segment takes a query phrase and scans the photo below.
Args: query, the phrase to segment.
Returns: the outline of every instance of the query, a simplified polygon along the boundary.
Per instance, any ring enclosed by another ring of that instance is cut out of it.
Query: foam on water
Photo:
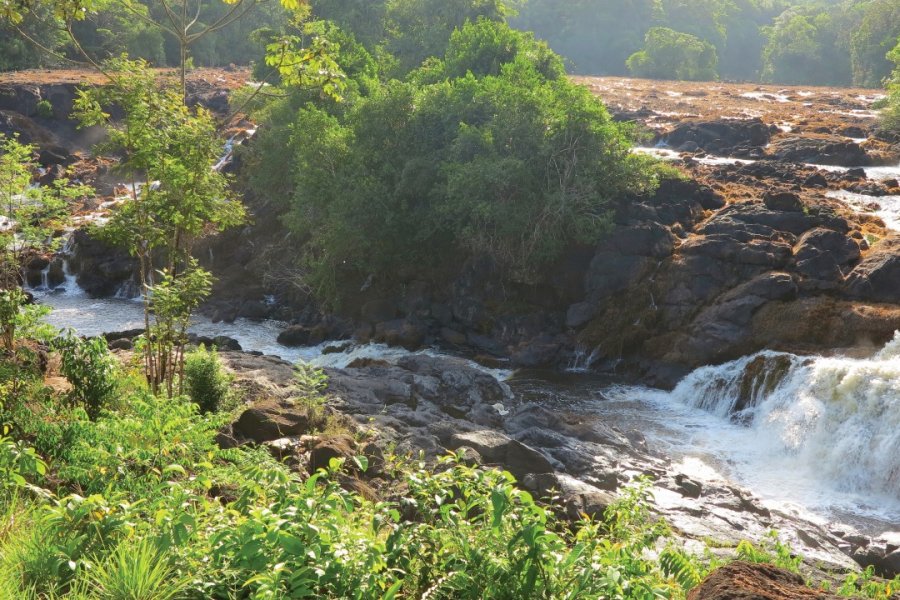
[[[869,359],[834,357],[804,357],[767,351],[718,366],[703,367],[690,374],[671,392],[635,387],[615,387],[603,392],[605,397],[619,403],[629,401],[643,404],[643,419],[656,411],[659,421],[648,426],[655,443],[679,459],[746,484],[772,505],[842,519],[875,531],[900,526],[900,335],[880,352]]]
[[[872,214],[880,217],[888,228],[900,231],[900,196],[895,195],[883,196],[878,197],[850,192],[845,190],[832,190],[825,193],[827,197],[838,199],[858,212]]]

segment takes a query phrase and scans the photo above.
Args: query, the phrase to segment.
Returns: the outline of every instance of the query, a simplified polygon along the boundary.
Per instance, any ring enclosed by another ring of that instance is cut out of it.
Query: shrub
[[[215,349],[208,350],[202,345],[186,356],[184,369],[185,385],[185,391],[192,401],[197,404],[203,413],[215,412],[221,408],[228,396],[230,380],[229,376],[224,372],[219,358]]]
[[[36,106],[36,110],[37,116],[42,118],[49,119],[53,118],[54,114],[53,107],[49,101],[45,100],[40,100]]]
[[[109,351],[105,338],[99,337],[84,339],[70,334],[59,339],[56,344],[61,353],[61,372],[73,386],[70,396],[75,404],[83,406],[89,417],[93,420],[97,418],[102,410],[113,401],[117,388],[118,364],[115,358]]]

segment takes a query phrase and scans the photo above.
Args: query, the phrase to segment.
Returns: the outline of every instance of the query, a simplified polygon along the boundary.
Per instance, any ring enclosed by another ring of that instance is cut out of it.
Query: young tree
[[[67,200],[88,195],[91,191],[86,186],[71,185],[65,180],[60,180],[50,188],[31,187],[32,173],[37,169],[33,159],[34,147],[19,143],[16,138],[6,138],[0,135],[0,346],[9,353],[15,350],[16,328],[21,321],[20,313],[27,299],[22,289],[22,269],[27,258],[34,253],[45,254],[53,251],[58,245],[61,238],[54,237],[54,232],[63,228],[68,216]]]
[[[187,325],[191,315],[209,291],[210,278],[191,257],[194,242],[202,236],[240,223],[244,216],[243,206],[229,191],[227,177],[213,168],[222,150],[211,115],[202,108],[191,110],[184,105],[177,89],[159,84],[145,62],[120,59],[105,65],[112,81],[109,85],[79,92],[75,109],[83,125],[105,125],[109,132],[109,140],[101,149],[116,151],[123,156],[118,168],[130,178],[131,195],[101,231],[107,238],[124,246],[138,259],[145,307],[146,339],[144,353],[146,376],[153,390],[173,394],[177,374],[182,368]],[[114,121],[102,108],[117,106],[124,116]]]

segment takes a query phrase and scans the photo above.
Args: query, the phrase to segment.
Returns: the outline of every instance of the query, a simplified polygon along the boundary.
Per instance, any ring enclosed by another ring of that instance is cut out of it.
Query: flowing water
[[[772,506],[789,509],[813,519],[841,521],[873,534],[900,529],[900,337],[872,358],[803,357],[767,351],[726,364],[696,370],[670,392],[645,387],[619,385],[613,379],[571,374],[548,380],[512,378],[510,383],[523,400],[540,402],[600,416],[620,428],[642,430],[651,446],[681,462],[680,469],[701,479],[732,479],[750,488]],[[245,349],[279,356],[289,361],[304,360],[320,366],[343,367],[358,357],[390,358],[406,354],[404,350],[378,345],[353,346],[323,354],[328,344],[305,348],[287,348],[274,341],[283,323],[238,320],[233,323],[215,323],[198,316],[191,331],[206,336],[225,335],[237,339]],[[35,290],[38,300],[54,309],[48,320],[53,324],[90,335],[142,327],[142,304],[133,300],[89,299],[70,278],[56,291]],[[587,350],[572,364],[572,372],[585,371],[593,355]],[[499,378],[509,378],[509,371],[490,371]]]

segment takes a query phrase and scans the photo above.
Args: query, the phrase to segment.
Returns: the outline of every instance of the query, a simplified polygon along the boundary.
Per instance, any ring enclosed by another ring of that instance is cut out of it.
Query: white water
[[[858,212],[875,215],[881,218],[889,229],[900,230],[900,196],[895,195],[878,197],[855,193],[844,190],[832,190],[825,193],[827,197],[838,199]]]
[[[671,393],[639,387],[613,387],[602,394],[619,411],[630,405],[636,420],[658,445],[703,477],[715,473],[748,486],[771,506],[829,519],[839,519],[876,532],[900,528],[900,336],[869,360],[837,357],[802,358],[768,351],[715,367],[704,367],[689,374]],[[740,398],[747,402],[742,411],[734,412]]]

